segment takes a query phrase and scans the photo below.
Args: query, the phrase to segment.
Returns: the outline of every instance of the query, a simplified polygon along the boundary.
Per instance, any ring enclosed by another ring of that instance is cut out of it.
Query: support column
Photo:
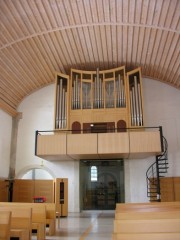
[[[12,123],[12,127],[11,140],[10,157],[9,174],[8,178],[11,180],[13,180],[15,177],[15,170],[16,158],[17,146],[17,142],[18,128],[19,120],[22,119],[22,113],[18,113],[14,118],[13,116]]]

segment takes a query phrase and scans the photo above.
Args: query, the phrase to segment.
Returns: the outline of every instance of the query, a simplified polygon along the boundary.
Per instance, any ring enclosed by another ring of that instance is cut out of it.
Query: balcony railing
[[[113,129],[113,131],[100,129],[100,131],[84,133],[83,130],[77,131],[69,131],[36,131],[35,144],[35,155],[48,160],[64,160],[73,159],[77,160],[82,159],[118,159],[143,158],[160,154],[162,151],[162,147],[161,143],[162,139],[162,127],[144,127],[140,129],[138,128],[131,128],[119,129]]]

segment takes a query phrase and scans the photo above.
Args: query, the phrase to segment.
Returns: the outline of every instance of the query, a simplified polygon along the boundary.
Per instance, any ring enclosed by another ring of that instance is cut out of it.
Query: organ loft
[[[97,67],[97,71],[87,71],[72,69],[71,70],[70,76],[59,73],[56,73],[55,115],[54,128],[57,130],[72,130],[72,133],[79,133],[82,131],[83,133],[98,132],[114,132],[117,128],[117,132],[126,131],[126,128],[141,128],[144,126],[143,110],[142,82],[141,73],[141,69],[139,68],[126,72],[125,67],[124,66],[112,69],[100,71]]]

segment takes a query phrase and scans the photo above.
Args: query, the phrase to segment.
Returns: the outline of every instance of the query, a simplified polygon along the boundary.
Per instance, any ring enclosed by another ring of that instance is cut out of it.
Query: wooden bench
[[[37,240],[44,240],[46,237],[46,206],[42,204],[36,203],[24,203],[6,202],[0,202],[0,207],[3,206],[3,207],[7,206],[23,208],[28,208],[26,207],[32,208],[32,230],[36,230],[37,232]]]
[[[55,203],[43,203],[46,207],[46,227],[48,224],[49,228],[49,236],[52,236],[56,234],[56,210]]]
[[[116,208],[115,210],[116,212],[121,211],[121,212],[124,211],[152,211],[158,209],[159,211],[163,210],[163,209],[168,207],[172,209],[176,209],[180,208],[180,202],[156,202],[152,203],[122,203],[118,203],[116,204]]]
[[[117,204],[115,214],[114,227],[114,231],[112,237],[113,240],[172,240],[176,240],[180,239],[180,203],[176,202],[177,203],[155,203],[151,204],[147,203],[137,204]]]
[[[11,212],[9,211],[0,211],[0,239],[3,240],[9,240],[10,238],[10,232],[11,216]]]
[[[11,212],[11,216],[10,231],[10,237],[15,237],[20,239],[21,240],[30,240],[31,238],[32,227],[31,229],[32,221],[32,209],[27,207],[21,208],[14,206],[0,206],[0,212],[5,212],[3,211]]]

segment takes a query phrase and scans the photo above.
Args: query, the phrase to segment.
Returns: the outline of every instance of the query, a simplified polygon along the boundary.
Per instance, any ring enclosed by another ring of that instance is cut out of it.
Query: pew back
[[[11,216],[11,212],[9,211],[0,211],[0,238],[1,240],[5,240],[10,239],[10,232]]]
[[[157,240],[175,240],[180,239],[180,202],[170,202],[166,203],[137,203],[121,204],[117,204],[116,207],[114,225],[114,231],[112,237],[113,240]]]

